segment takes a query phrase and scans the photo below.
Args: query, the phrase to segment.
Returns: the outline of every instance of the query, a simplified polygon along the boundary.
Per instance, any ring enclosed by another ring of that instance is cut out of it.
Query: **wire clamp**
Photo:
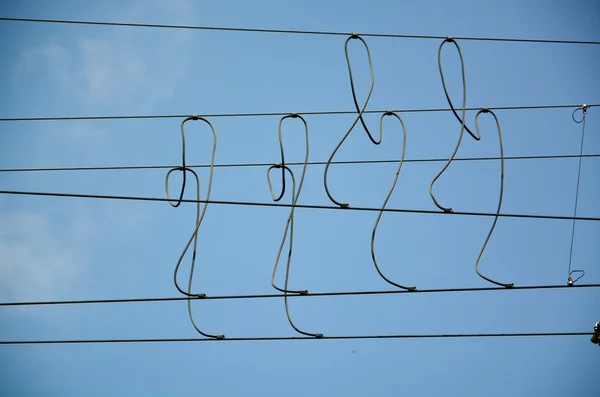
[[[349,38],[354,39],[358,39],[359,37],[358,33],[351,33],[351,37]]]
[[[198,120],[199,118],[200,117],[196,114],[192,114],[191,117],[192,120]]]

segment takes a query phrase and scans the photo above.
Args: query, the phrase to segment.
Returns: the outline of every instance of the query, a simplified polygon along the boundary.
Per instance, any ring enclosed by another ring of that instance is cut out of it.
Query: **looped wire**
[[[210,338],[225,339],[224,335],[216,335],[203,332],[195,322],[191,306],[191,298],[204,298],[206,295],[202,293],[191,293],[196,260],[198,232],[204,217],[209,203],[205,203],[201,211],[200,196],[200,181],[196,172],[192,169],[186,166],[185,131],[184,126],[187,121],[194,120],[199,120],[204,122],[210,127],[213,137],[213,145],[210,168],[210,173],[206,196],[206,202],[210,201],[210,197],[212,186],[215,156],[217,144],[217,135],[215,129],[209,121],[201,117],[195,115],[185,119],[181,124],[182,149],[182,165],[169,170],[165,178],[165,186],[167,198],[170,205],[174,207],[178,207],[182,201],[186,186],[186,175],[188,172],[192,174],[196,182],[196,218],[195,227],[177,262],[174,272],[173,278],[175,286],[179,292],[188,297],[188,313],[192,324],[198,333]],[[193,250],[187,291],[180,287],[178,280],[178,273],[184,257],[189,248],[193,244]],[[179,198],[174,204],[171,200],[169,192],[169,179],[173,171],[179,171],[183,172],[183,180]]]
[[[429,193],[436,206],[441,210],[445,212],[452,212],[452,208],[443,206],[437,200],[433,192],[433,186],[450,165],[459,150],[465,130],[477,141],[481,140],[481,136],[478,131],[474,134],[465,124],[466,110],[466,86],[465,65],[461,49],[457,42],[452,38],[448,36],[440,45],[438,49],[438,67],[444,92],[449,106],[461,125],[459,136],[455,147],[447,162],[440,172],[434,177],[430,185]],[[442,65],[441,55],[443,46],[449,42],[453,43],[458,52],[461,64],[462,88],[462,99],[461,116],[459,117],[451,100],[446,85]]]
[[[413,286],[409,287],[396,283],[392,281],[384,275],[380,268],[375,255],[375,239],[378,226],[387,204],[395,188],[405,157],[407,136],[405,124],[400,116],[395,113],[390,111],[385,111],[380,118],[380,133],[382,130],[383,120],[385,116],[395,116],[401,125],[403,133],[403,139],[402,152],[398,164],[394,179],[390,189],[384,201],[380,212],[379,213],[372,232],[371,243],[371,254],[374,265],[378,273],[382,278],[383,280],[392,285],[409,291],[415,291],[417,288]]]
[[[492,111],[486,108],[481,108],[475,116],[475,125],[478,136],[481,136],[478,121],[480,114],[485,113],[491,114],[494,118],[496,125],[499,139],[500,159],[501,170],[500,177],[500,189],[497,210],[492,224],[477,258],[475,264],[475,270],[480,277],[491,283],[508,288],[514,287],[514,283],[501,283],[485,276],[479,270],[479,263],[488,242],[495,228],[501,209],[503,197],[504,183],[504,153],[502,135],[500,124],[496,114]]]
[[[569,271],[567,283],[568,286],[573,286],[573,284],[586,274],[583,270],[571,270],[572,264],[573,251],[576,221],[575,219],[577,215],[578,201],[580,182],[582,162],[585,134],[585,123],[588,109],[588,105],[584,104],[582,106],[574,110],[572,114],[572,119],[577,123],[582,125],[581,139],[578,166],[577,181],[576,185],[575,200],[573,215],[569,256],[569,263],[568,267]],[[580,110],[582,111],[582,116],[580,120],[575,119],[575,113]],[[573,273],[581,274],[580,276],[574,279],[572,277]]]
[[[294,215],[295,207],[301,192],[307,168],[309,156],[309,143],[308,126],[305,120],[302,116],[293,113],[283,117],[279,123],[279,141],[280,145],[282,162],[270,166],[267,171],[267,179],[271,195],[274,201],[278,201],[282,198],[285,191],[285,172],[287,171],[292,179],[292,203],[282,238],[275,261],[271,278],[271,285],[277,290],[284,293],[284,301],[287,319],[292,328],[301,334],[318,338],[324,337],[319,333],[311,333],[300,330],[294,323],[291,317],[288,301],[288,293],[301,294],[308,294],[308,290],[292,290],[288,289],[291,260],[293,251],[294,229]],[[284,164],[284,149],[282,135],[281,122],[288,117],[298,118],[303,122],[305,129],[305,140],[306,144],[305,151],[305,157],[300,181],[296,190],[296,179],[291,169]],[[275,278],[280,257],[289,234],[289,244],[284,286],[284,288],[278,287],[275,283]],[[282,193],[279,195],[275,195],[270,176],[271,170],[281,168],[282,172]]]
[[[371,142],[376,145],[380,144],[381,140],[381,131],[380,129],[379,141],[375,140],[371,134],[363,118],[363,114],[367,106],[373,91],[375,82],[374,71],[369,47],[364,39],[357,34],[354,33],[345,40],[345,52],[353,101],[357,112],[357,116],[351,125],[337,145],[331,154],[326,164],[324,172],[324,185],[326,193],[330,200],[331,201],[342,208],[349,208],[349,204],[340,202],[333,198],[329,190],[327,178],[329,168],[334,157],[356,125],[360,121]],[[360,107],[357,101],[351,62],[349,56],[348,45],[349,41],[353,39],[357,39],[361,41],[365,48],[367,54],[371,79],[369,91],[364,103],[362,107]]]

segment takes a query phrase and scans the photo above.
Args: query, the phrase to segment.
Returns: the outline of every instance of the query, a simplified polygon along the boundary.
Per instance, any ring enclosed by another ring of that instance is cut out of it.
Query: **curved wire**
[[[452,38],[448,36],[440,45],[438,49],[438,66],[442,84],[445,95],[450,107],[456,118],[460,121],[461,127],[457,143],[453,151],[446,164],[438,174],[433,179],[430,185],[429,193],[435,204],[439,209],[445,212],[452,212],[452,207],[445,207],[440,204],[433,193],[433,186],[440,176],[444,173],[451,163],[456,155],[461,144],[465,129],[474,139],[478,141],[482,138],[481,137],[478,131],[477,134],[473,134],[465,124],[466,108],[466,88],[465,65],[461,50],[457,42]],[[453,43],[457,50],[460,58],[461,65],[462,87],[463,96],[461,111],[461,117],[459,117],[450,98],[446,85],[442,65],[441,57],[443,45],[449,42]]]
[[[397,287],[411,291],[415,291],[416,287],[413,286],[409,287],[396,283],[387,278],[382,272],[377,261],[374,248],[376,233],[378,226],[385,208],[394,190],[404,161],[406,149],[406,141],[407,135],[405,126],[401,117],[391,111],[387,111],[380,116],[380,131],[382,131],[383,121],[384,117],[389,115],[396,117],[402,126],[403,136],[402,154],[399,160],[398,166],[393,183],[379,213],[372,232],[371,243],[371,253],[373,262],[378,273],[386,282]]]
[[[343,208],[348,208],[350,204],[339,202],[333,198],[329,190],[327,179],[329,168],[334,157],[358,122],[360,121],[371,142],[377,145],[381,142],[381,130],[379,141],[376,141],[371,134],[364,121],[363,115],[370,99],[375,84],[373,67],[369,48],[365,40],[361,38],[358,34],[352,34],[345,40],[345,52],[349,75],[351,89],[354,103],[358,114],[352,124],[334,149],[327,161],[324,172],[324,185],[326,193],[330,200],[335,204]],[[356,39],[360,40],[366,49],[371,77],[371,82],[368,94],[362,107],[360,109],[356,96],[351,63],[348,50],[348,44],[351,39]]]
[[[282,136],[282,123],[285,119],[290,118],[300,118],[303,122],[305,127],[306,137],[306,153],[305,170],[308,163],[308,150],[309,144],[308,131],[308,127],[306,122],[304,118],[296,113],[292,113],[282,117],[278,124],[278,133],[280,149],[281,157],[281,167],[275,167],[282,169],[282,186],[281,193],[277,196],[274,194],[270,178],[270,168],[267,172],[267,176],[272,197],[273,201],[277,202],[281,200],[285,193],[286,186],[285,177],[285,171],[284,167],[285,163],[284,148]]]
[[[475,265],[475,270],[480,277],[491,283],[508,288],[514,287],[514,283],[501,283],[485,276],[479,270],[479,262],[496,225],[501,209],[503,197],[504,183],[504,152],[501,128],[498,118],[494,112],[486,108],[483,108],[477,112],[475,116],[475,125],[478,136],[481,136],[478,121],[480,114],[485,113],[491,114],[494,118],[497,128],[499,141],[500,157],[501,170],[500,179],[500,188],[497,211],[496,210],[496,215],[477,258]]]
[[[219,339],[224,339],[224,335],[214,335],[203,332],[198,326],[194,318],[191,306],[191,298],[203,298],[206,294],[198,293],[191,293],[196,260],[198,233],[201,224],[204,218],[208,206],[207,202],[201,210],[200,208],[200,181],[197,173],[193,170],[185,166],[185,135],[184,124],[190,120],[200,120],[206,123],[210,127],[213,137],[213,147],[211,156],[210,173],[206,197],[206,201],[210,201],[214,169],[214,163],[217,144],[217,137],[215,129],[209,121],[203,118],[194,115],[185,119],[181,125],[182,147],[182,166],[174,168],[168,171],[165,180],[165,186],[168,203],[174,207],[178,207],[181,203],[185,190],[186,173],[189,172],[194,176],[196,183],[196,196],[197,200],[196,207],[196,221],[194,230],[182,252],[177,262],[173,276],[174,283],[178,291],[188,297],[188,312],[190,320],[197,332],[207,337]],[[180,287],[177,276],[183,259],[190,246],[193,242],[193,250],[187,291]],[[169,177],[173,171],[183,171],[183,179],[180,197],[174,205],[171,201],[169,191]]]
[[[576,192],[575,196],[574,217],[577,215],[578,201],[580,182],[582,161],[585,133],[585,122],[587,114],[588,105],[585,104],[574,110],[572,114],[572,120],[579,124],[582,124],[582,130],[577,178]],[[579,269],[575,270],[572,270],[572,257],[576,222],[572,221],[572,229],[570,246],[569,257],[569,271],[567,285],[572,286],[581,278],[585,275],[584,271]],[[580,110],[582,111],[582,116],[580,120],[575,119],[575,113]],[[578,274],[580,275],[573,280],[573,274]]]
[[[280,121],[278,134],[283,163],[270,166],[267,171],[267,179],[271,195],[274,201],[279,201],[283,196],[284,190],[282,186],[282,194],[278,196],[274,193],[270,175],[271,170],[277,168],[281,168],[284,180],[286,170],[292,178],[292,203],[282,238],[275,261],[271,278],[271,285],[277,290],[284,293],[284,299],[286,315],[291,326],[298,332],[305,335],[317,337],[322,337],[323,335],[319,333],[309,333],[301,330],[294,324],[289,310],[288,297],[288,293],[303,294],[307,294],[308,290],[288,290],[291,260],[293,251],[294,231],[294,214],[296,204],[302,189],[307,168],[309,156],[309,143],[308,126],[305,120],[302,116],[293,113],[283,117]],[[282,121],[287,117],[296,118],[300,118],[304,125],[305,129],[305,156],[303,168],[298,188],[296,188],[296,179],[291,169],[284,164],[284,152],[281,125]],[[278,287],[275,283],[275,278],[279,262],[289,231],[289,243],[284,288]]]
[[[290,173],[294,185],[292,195],[292,204],[280,246],[278,252],[274,266],[271,279],[271,285],[280,292],[287,292],[305,294],[309,291],[303,290],[294,291],[280,288],[275,283],[275,277],[280,257],[288,235],[288,230],[290,233],[290,243],[287,264],[287,272],[289,272],[293,243],[293,221],[295,206],[303,186],[305,176],[308,164],[309,154],[309,141],[308,126],[306,120],[301,116],[294,113],[283,117],[280,121],[278,135],[282,157],[282,163],[270,166],[267,171],[267,180],[273,201],[279,201],[283,196],[284,190],[282,187],[282,193],[277,197],[274,193],[270,175],[271,170],[275,168],[282,168],[283,181],[285,178],[285,173],[286,169]],[[297,192],[296,191],[294,173],[284,164],[284,150],[281,123],[285,118],[298,118],[304,123],[305,137],[305,155],[303,168]]]

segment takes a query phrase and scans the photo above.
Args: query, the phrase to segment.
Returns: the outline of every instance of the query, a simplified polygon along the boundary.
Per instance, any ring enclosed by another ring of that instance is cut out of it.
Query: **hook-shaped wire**
[[[282,167],[277,167],[282,169],[282,187],[281,192],[277,197],[273,192],[270,176],[270,168],[267,173],[267,177],[273,201],[277,202],[281,200],[285,193],[286,186],[285,177],[285,170],[283,166],[285,165],[285,161],[284,148],[282,134],[282,124],[285,119],[290,118],[300,118],[303,122],[305,127],[306,135],[306,158],[308,158],[308,148],[309,144],[308,139],[308,128],[305,119],[301,116],[294,112],[288,115],[283,116],[280,120],[278,124],[278,134],[281,157],[281,163]]]
[[[165,180],[165,186],[167,198],[170,205],[177,207],[181,204],[186,185],[186,173],[189,172],[194,176],[196,183],[196,217],[195,228],[181,254],[178,260],[175,268],[173,277],[174,283],[178,291],[188,297],[188,313],[193,326],[201,334],[207,337],[219,339],[224,339],[224,335],[216,335],[205,333],[199,328],[194,319],[191,304],[191,298],[204,298],[206,295],[202,293],[191,293],[194,272],[195,268],[197,248],[198,232],[205,215],[208,205],[206,202],[201,211],[200,196],[200,181],[196,172],[185,165],[186,152],[185,147],[185,131],[184,126],[187,121],[194,120],[199,120],[204,122],[210,127],[213,137],[213,146],[211,158],[209,181],[207,189],[206,200],[208,202],[211,194],[214,168],[214,163],[217,144],[217,134],[212,124],[207,119],[194,115],[185,119],[181,124],[182,148],[182,166],[176,167],[168,171]],[[193,242],[193,250],[187,291],[180,287],[178,280],[178,273],[183,259],[190,246]],[[173,171],[183,171],[183,177],[182,187],[179,199],[174,205],[171,200],[169,192],[169,179]]]
[[[302,189],[303,184],[308,164],[309,154],[309,143],[308,126],[305,120],[302,116],[292,113],[291,115],[285,116],[280,120],[279,129],[279,139],[282,156],[282,164],[278,163],[269,167],[267,171],[267,179],[271,195],[274,201],[278,201],[283,197],[283,192],[279,197],[274,194],[270,176],[271,169],[281,168],[285,179],[286,170],[292,178],[292,203],[282,238],[275,261],[271,278],[271,285],[276,289],[284,293],[284,300],[287,318],[291,326],[298,332],[308,336],[321,337],[324,335],[317,333],[310,333],[300,330],[294,323],[291,317],[289,309],[288,298],[288,293],[303,294],[307,294],[308,290],[292,290],[288,289],[294,237],[294,217],[295,207]],[[283,153],[284,153],[281,129],[281,121],[289,117],[302,119],[305,129],[305,138],[306,146],[304,163],[302,174],[297,188],[296,186],[296,179],[291,169],[285,165]],[[275,278],[280,257],[289,234],[289,243],[284,288],[278,287],[275,283]]]
[[[500,159],[501,168],[500,179],[500,189],[497,210],[492,224],[477,258],[475,265],[475,269],[478,275],[485,280],[494,284],[508,288],[514,287],[514,283],[501,283],[485,276],[479,270],[479,263],[483,253],[496,225],[501,209],[503,199],[504,183],[504,152],[501,128],[499,121],[496,115],[493,111],[486,108],[482,108],[475,114],[475,125],[478,136],[481,136],[478,121],[480,114],[485,113],[491,114],[494,118],[496,125],[499,139]]]
[[[351,125],[337,145],[331,154],[326,164],[324,172],[324,185],[326,193],[330,200],[335,204],[343,208],[349,208],[349,204],[340,202],[333,198],[329,190],[327,178],[329,168],[334,157],[356,125],[360,121],[371,142],[377,145],[381,142],[381,130],[379,141],[376,141],[371,134],[364,121],[363,114],[367,106],[373,91],[375,82],[374,73],[370,52],[370,50],[365,40],[357,34],[354,33],[345,40],[345,52],[353,100],[357,112],[357,116]],[[351,39],[356,39],[360,40],[366,49],[371,77],[371,82],[368,94],[362,107],[359,106],[355,91],[354,80],[351,63],[348,50],[348,44]]]
[[[453,113],[460,123],[461,127],[458,139],[455,147],[447,162],[440,172],[434,177],[430,185],[429,193],[435,204],[439,209],[445,212],[452,212],[452,208],[442,206],[437,200],[433,192],[433,187],[438,178],[444,173],[451,163],[459,150],[465,130],[476,140],[479,141],[481,137],[479,133],[473,134],[469,128],[465,125],[466,107],[466,88],[465,65],[461,49],[457,42],[452,38],[448,36],[440,45],[438,49],[438,65],[442,84],[445,95]],[[441,57],[443,45],[449,42],[453,43],[457,50],[460,58],[461,65],[462,87],[462,101],[461,116],[459,117],[450,98],[446,85],[442,65]]]
[[[396,117],[402,126],[403,136],[403,143],[401,156],[399,160],[393,183],[379,213],[372,232],[371,243],[371,253],[373,262],[378,273],[386,282],[397,287],[411,291],[415,291],[416,287],[413,286],[409,287],[393,282],[384,275],[380,268],[376,258],[374,245],[375,243],[376,232],[383,213],[396,185],[404,160],[406,151],[406,145],[407,137],[406,128],[402,118],[395,113],[390,111],[387,111],[380,116],[380,131],[382,131],[383,120],[385,116],[392,116]]]

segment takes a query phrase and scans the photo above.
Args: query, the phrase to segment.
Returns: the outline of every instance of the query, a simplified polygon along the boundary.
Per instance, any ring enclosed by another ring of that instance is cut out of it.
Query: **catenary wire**
[[[105,171],[128,170],[140,170],[169,169],[175,167],[174,165],[154,165],[128,166],[125,165],[121,166],[106,166],[72,167],[52,167],[30,168],[0,168],[0,173],[5,172],[52,172],[75,171]],[[505,156],[503,160],[532,160],[581,158],[595,158],[600,157],[600,153],[596,154],[568,155],[542,155],[520,156]],[[369,164],[380,164],[397,163],[397,159],[379,160],[360,160],[334,161],[330,164],[348,165]],[[271,163],[228,163],[226,164],[215,164],[214,168],[260,167],[268,167],[272,165]],[[402,163],[415,163],[446,162],[447,158],[422,158],[418,159],[405,159]],[[501,157],[477,157],[455,158],[453,162],[462,161],[488,161],[499,160]],[[210,164],[197,164],[195,165],[187,165],[188,168],[209,168]],[[326,161],[307,162],[307,166],[327,165]],[[304,162],[287,162],[286,166],[302,166]]]
[[[572,225],[571,239],[570,243],[568,273],[568,279],[567,281],[568,285],[572,285],[585,275],[585,271],[578,269],[572,270],[572,258],[574,241],[575,231],[575,220],[573,220]],[[577,123],[581,123],[582,125],[580,152],[580,156],[583,152],[585,135],[585,125],[588,106],[583,104],[579,109],[575,109],[572,114],[573,120]],[[573,212],[575,217],[577,214],[579,193],[582,161],[581,155],[579,158],[576,188],[574,210]],[[582,119],[578,121],[575,118],[575,114],[578,110],[582,110]],[[572,278],[573,274],[579,274],[579,276],[574,279]]]
[[[472,292],[513,291],[536,290],[556,290],[567,289],[572,290],[590,288],[600,288],[600,284],[581,284],[570,287],[566,285],[563,284],[559,285],[540,285],[518,286],[508,289],[501,287],[474,287],[452,288],[425,289],[415,290],[398,290],[345,291],[331,292],[308,292],[304,294],[290,295],[290,297],[328,297],[351,296],[390,295],[409,293],[418,294],[453,293]],[[135,298],[99,299],[73,300],[41,301],[0,302],[0,307],[23,306],[75,305],[94,304],[148,303],[153,302],[166,302],[187,300],[189,298],[180,296],[178,297],[157,297]],[[283,298],[283,294],[241,294],[239,295],[207,295],[194,298],[200,300],[230,300]]]
[[[252,28],[228,27],[205,26],[195,25],[157,24],[122,22],[109,22],[82,20],[50,19],[31,18],[0,17],[0,21],[15,22],[40,23],[69,24],[84,25],[107,26],[150,28],[175,29],[200,30],[243,32],[284,34],[327,35],[346,36],[353,33],[347,32],[325,31],[309,30],[295,30]],[[477,41],[515,42],[532,43],[565,44],[600,45],[600,41],[567,40],[549,39],[511,38],[461,36],[457,36],[455,39]],[[361,33],[362,36],[389,38],[424,39],[444,39],[446,36],[424,35],[398,34],[377,33]]]
[[[544,337],[579,336],[589,336],[595,333],[589,332],[543,332],[521,333],[492,333],[444,334],[398,334],[376,335],[345,335],[325,336],[318,338],[303,336],[284,336],[262,337],[236,337],[224,339],[206,338],[167,338],[111,339],[82,339],[48,340],[4,340],[0,341],[0,345],[48,344],[82,344],[135,343],[169,343],[223,341],[235,342],[252,341],[289,341],[312,340],[343,340],[376,339],[435,339],[458,338],[489,338],[512,337]]]
[[[185,118],[190,116],[190,114],[151,114],[147,115],[116,115],[66,116],[52,117],[44,116],[26,117],[0,118],[0,122],[21,122],[44,121],[71,121],[94,120],[112,120],[135,119],[154,119]],[[210,118],[245,117],[278,117],[287,115],[291,112],[256,112],[254,113],[216,113],[202,114],[203,117]],[[527,110],[558,109],[578,107],[581,104],[572,104],[570,105],[520,105],[487,107],[496,111],[501,110]],[[403,109],[389,110],[396,113],[410,113],[447,112],[452,110],[448,108],[418,108],[414,109]],[[356,114],[356,110],[347,110],[337,111],[334,110],[330,111],[314,111],[296,112],[305,115],[337,115]],[[384,112],[388,110],[365,110],[362,114],[372,114]],[[478,111],[481,107],[474,107],[465,109],[468,111]],[[588,104],[588,108],[600,106],[600,104]]]
[[[407,135],[405,124],[400,116],[391,112],[386,112],[380,116],[380,135],[379,144],[382,140],[383,122],[385,116],[394,116],[399,121],[402,132],[403,139],[402,150],[393,182],[379,212],[372,230],[370,245],[372,260],[376,270],[382,279],[391,285],[411,291],[417,288],[413,286],[406,286],[395,282],[389,279],[382,271],[377,260],[375,252],[375,245],[376,233],[381,219],[387,204],[390,198],[393,193],[398,180],[399,176],[404,160],[406,151]]]
[[[559,220],[600,221],[600,217],[581,216],[577,217],[557,215],[547,215],[504,213],[499,214],[483,212],[462,212],[454,211],[451,213],[443,213],[435,210],[415,209],[396,209],[386,208],[382,211],[390,212],[441,215],[483,216],[490,217],[498,216],[500,217],[538,219]],[[166,198],[135,196],[103,195],[97,194],[68,193],[53,192],[0,190],[0,194],[48,197],[115,200],[134,201],[159,202],[167,201]],[[264,207],[291,207],[291,204],[282,204],[259,202],[214,200],[200,200],[182,199],[181,202],[194,203],[205,203],[223,205],[249,206]],[[373,211],[381,211],[381,208],[361,207],[342,208],[335,206],[297,204],[295,208],[328,210]]]

